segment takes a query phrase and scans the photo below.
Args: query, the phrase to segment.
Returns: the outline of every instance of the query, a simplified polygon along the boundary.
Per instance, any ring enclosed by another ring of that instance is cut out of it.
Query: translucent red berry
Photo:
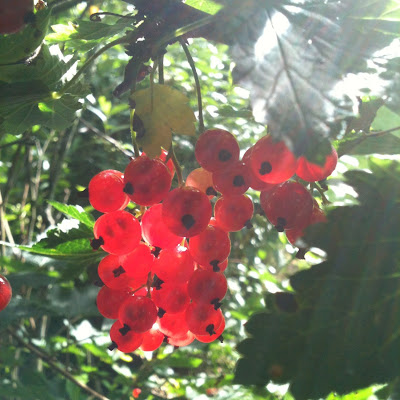
[[[156,321],[157,317],[157,309],[154,303],[151,299],[147,297],[137,296],[133,296],[126,300],[121,306],[119,312],[119,320],[123,325],[127,325],[131,330],[137,332],[142,333],[150,329]]]
[[[176,336],[170,337],[169,336],[167,340],[169,344],[176,347],[183,347],[188,345],[194,341],[195,337],[195,336],[192,332],[188,331],[183,335],[181,336]]]
[[[126,168],[124,174],[124,191],[132,201],[139,205],[148,206],[161,202],[169,191],[170,189],[172,177],[170,172],[165,164],[159,158],[151,159],[145,155],[143,155],[132,160],[131,161]]]
[[[92,206],[97,210],[104,213],[111,212],[124,209],[129,202],[129,197],[123,192],[124,184],[123,175],[121,172],[114,170],[105,170],[94,176],[89,183],[88,189],[89,193],[89,200]]]
[[[143,333],[134,332],[119,321],[116,321],[112,326],[110,332],[110,337],[113,343],[109,348],[111,350],[117,347],[121,352],[128,353],[132,352],[139,348],[143,340]]]
[[[139,388],[134,388],[132,391],[132,395],[134,399],[137,399],[141,393],[141,389]]]
[[[176,235],[184,237],[191,237],[196,235],[203,231],[207,226],[211,217],[212,211],[212,207],[206,194],[195,188],[185,186],[171,191],[166,197],[162,204],[162,214],[163,220],[167,227]]]
[[[310,162],[303,156],[299,158],[297,167],[296,171],[296,175],[302,179],[308,182],[314,182],[322,180],[330,176],[335,169],[337,164],[338,159],[338,155],[335,149],[332,147],[331,153],[326,157],[324,165],[321,166]]]
[[[175,314],[183,312],[189,304],[190,300],[188,293],[186,284],[177,284],[173,282],[166,282],[161,285],[161,288],[152,291],[152,299],[155,305],[161,309],[162,309],[162,312],[166,312],[170,314]],[[160,312],[158,315],[160,316]]]
[[[180,313],[174,314],[165,313],[160,319],[159,317],[158,323],[160,331],[168,337],[173,336],[182,336],[186,334],[189,329],[186,322],[186,315],[184,311]]]
[[[171,158],[166,162],[165,162],[168,155],[168,151],[164,150],[166,149],[161,149],[161,154],[157,158],[164,162],[168,168],[171,174],[171,177],[173,177],[175,173],[175,169]],[[142,155],[146,155],[145,151],[144,153],[143,151]]]
[[[186,186],[190,186],[200,190],[204,193],[208,195],[209,199],[213,198],[217,193],[214,187],[213,182],[213,174],[205,169],[200,167],[191,171],[187,177],[186,182]]]
[[[216,340],[216,339],[220,339],[222,342],[222,336],[221,336],[225,329],[225,319],[222,315],[222,321],[219,327],[214,331],[216,332],[211,335],[210,334],[204,335],[195,335],[197,340],[203,343],[210,343]]]
[[[10,301],[12,297],[12,289],[10,284],[6,277],[0,274],[0,311],[1,311],[6,308]]]
[[[143,334],[143,340],[141,346],[140,345],[141,350],[146,351],[153,351],[160,347],[163,342],[165,335],[158,329],[153,328]]]
[[[252,200],[247,195],[240,195],[238,196],[224,196],[218,199],[214,208],[215,218],[217,225],[227,232],[239,231],[246,226],[251,227],[250,221],[253,215],[254,208]]]
[[[98,293],[96,300],[96,303],[99,311],[105,318],[114,319],[118,319],[118,312],[121,305],[127,298],[131,296],[130,291],[116,290],[110,289],[109,287],[103,286]]]
[[[148,275],[151,270],[153,266],[154,260],[154,256],[152,253],[150,248],[144,243],[140,243],[134,250],[126,255],[120,257],[120,262],[127,275],[132,278],[139,283],[140,282],[146,282]]]
[[[8,34],[15,33],[22,29],[28,21],[29,19],[33,17],[33,0],[2,0],[0,3],[0,34]]]
[[[186,321],[190,331],[197,335],[213,335],[222,323],[223,316],[221,310],[219,309],[216,310],[212,304],[192,302],[186,309]]]
[[[265,182],[275,184],[284,182],[295,174],[297,163],[297,159],[287,147],[283,141],[276,141],[270,136],[266,136],[262,138],[255,144],[250,156],[252,169],[257,178]]]
[[[125,211],[116,211],[102,215],[96,222],[94,226],[94,233],[95,239],[92,243],[92,248],[97,248],[101,246],[103,250],[109,253],[119,255],[126,254],[134,250],[137,246],[141,238],[141,231],[140,224],[136,218],[131,214]]]
[[[208,130],[201,134],[196,143],[195,150],[195,156],[199,164],[205,169],[212,172],[226,167],[238,161],[240,151],[238,143],[234,136],[230,132],[220,129],[215,129],[211,130]]]
[[[203,232],[196,236],[191,238],[189,244],[189,250],[194,260],[202,266],[212,267],[215,272],[220,271],[219,264],[223,262],[229,255],[230,251],[230,240],[228,235],[225,231],[218,227],[209,225]]]
[[[218,170],[213,173],[213,181],[215,189],[220,192],[224,195],[239,195],[243,194],[248,190],[250,183],[248,168],[243,162],[237,162],[224,169]]]
[[[225,277],[222,273],[199,269],[194,272],[194,273],[188,283],[188,293],[191,299],[196,302],[202,302],[212,304],[217,308],[218,308],[220,302],[224,297],[227,291],[227,281]]]
[[[143,214],[141,222],[142,228],[142,233],[143,237],[147,242],[153,246],[159,247],[163,249],[170,248],[174,248],[182,241],[182,237],[178,236],[171,232],[166,225],[163,220],[162,215],[162,204],[156,204],[151,207]]]
[[[178,246],[173,249],[162,249],[153,264],[153,273],[164,282],[172,281],[176,283],[186,283],[192,275],[194,271],[194,261],[188,249],[182,246]]]
[[[300,228],[300,229],[307,225],[313,209],[313,199],[310,193],[300,183],[289,181],[280,185],[261,202],[261,205],[269,221],[275,226],[278,231],[282,231],[285,229]]]

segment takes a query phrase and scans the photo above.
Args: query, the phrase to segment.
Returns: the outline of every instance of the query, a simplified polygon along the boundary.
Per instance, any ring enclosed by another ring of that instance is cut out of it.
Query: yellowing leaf
[[[155,157],[160,155],[161,147],[167,150],[171,147],[172,133],[190,135],[195,135],[195,128],[194,123],[196,119],[192,110],[188,105],[189,99],[177,90],[167,86],[156,84],[153,88],[153,96],[150,88],[140,90],[132,94],[131,98],[136,102],[136,106],[135,113],[142,121],[144,128],[144,135],[137,138],[137,142],[143,149],[149,157]]]

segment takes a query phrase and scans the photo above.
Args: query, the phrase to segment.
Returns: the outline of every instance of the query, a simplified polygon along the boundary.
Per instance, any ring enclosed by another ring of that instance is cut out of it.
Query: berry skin
[[[124,209],[129,204],[129,197],[123,192],[124,186],[123,174],[121,172],[114,170],[105,170],[94,176],[89,183],[88,189],[89,193],[89,201],[94,208],[99,211],[105,213],[111,212]]]
[[[163,333],[157,329],[153,328],[143,334],[143,340],[141,346],[140,345],[141,350],[146,351],[153,351],[160,347],[163,342],[164,338],[165,337]]]
[[[195,169],[190,172],[186,179],[186,186],[190,186],[198,189],[204,193],[207,194],[209,199],[212,199],[217,193],[213,185],[213,174],[205,169],[200,167],[200,168]]]
[[[222,323],[223,316],[220,309],[216,310],[213,305],[205,303],[200,303],[192,302],[186,310],[186,321],[190,331],[196,335],[213,335]]]
[[[326,157],[325,162],[323,166],[318,165],[310,162],[303,156],[299,158],[297,167],[296,171],[296,175],[302,179],[308,182],[313,182],[320,181],[330,176],[335,169],[337,164],[338,159],[338,155],[335,149],[332,147],[331,153]]]
[[[225,231],[218,227],[209,225],[202,233],[190,239],[189,246],[189,250],[194,260],[206,269],[212,267],[215,272],[220,271],[219,264],[223,262],[229,255],[231,246],[230,240],[228,235]]]
[[[173,164],[172,159],[170,159],[165,163],[165,161],[168,155],[168,151],[164,150],[166,149],[161,149],[161,152],[160,156],[156,157],[157,158],[164,162],[168,168],[171,174],[171,177],[173,177],[175,173],[175,169]],[[143,151],[142,155],[146,155],[145,151],[144,153]]]
[[[180,337],[185,335],[189,329],[187,325],[186,320],[185,311],[180,313],[174,314],[165,313],[162,318],[159,318],[158,322],[160,331],[164,334],[169,337],[173,336],[174,337]]]
[[[92,247],[95,249],[101,246],[104,251],[112,254],[121,255],[129,253],[137,247],[141,238],[141,231],[140,224],[136,218],[131,214],[125,211],[115,211],[115,212],[104,214],[97,220],[94,226],[94,233],[95,239],[92,243]]]
[[[106,318],[113,319],[118,319],[118,314],[119,308],[126,299],[131,296],[130,291],[113,290],[106,286],[103,286],[98,293],[96,300],[97,307],[101,315],[102,315]]]
[[[10,284],[6,277],[0,274],[0,311],[4,310],[8,305],[12,297],[12,289]]]
[[[215,188],[224,195],[239,195],[244,194],[248,190],[250,182],[249,177],[248,168],[245,164],[241,162],[237,162],[224,169],[213,172],[213,183]]]
[[[217,308],[219,301],[223,299],[227,291],[227,281],[225,277],[222,273],[199,269],[194,272],[194,273],[188,283],[188,293],[191,299],[196,302],[202,302],[212,304]]]
[[[250,221],[253,215],[254,209],[252,200],[247,195],[240,195],[238,196],[224,196],[218,199],[214,207],[215,219],[218,226],[228,232],[238,231],[247,226],[251,227]]]
[[[150,298],[141,296],[133,296],[126,300],[121,306],[119,310],[119,320],[123,325],[127,325],[133,332],[143,333],[151,329],[153,325],[157,319],[157,309],[153,302]]]
[[[6,34],[15,33],[19,31],[24,27],[27,22],[33,15],[33,0],[2,0],[0,3],[0,34]]]
[[[145,155],[133,159],[127,166],[124,173],[124,191],[132,201],[139,205],[148,206],[161,202],[170,190],[172,176],[166,165],[159,158],[151,159]]]
[[[175,314],[183,312],[187,307],[190,301],[188,293],[186,284],[176,284],[173,282],[166,282],[168,283],[163,283],[160,289],[153,290],[152,295],[152,299],[155,305],[164,311],[170,314]]]
[[[269,221],[275,226],[277,230],[281,232],[285,229],[301,229],[306,226],[311,216],[313,208],[313,199],[309,192],[300,183],[289,181],[280,185],[270,194],[261,200],[261,205]]]
[[[195,335],[197,340],[203,343],[208,343],[212,342],[217,339],[221,338],[222,340],[222,336],[221,336],[225,328],[225,321],[224,317],[222,317],[222,321],[218,329],[216,329],[214,334],[210,335],[209,334],[205,335]]]
[[[250,156],[251,160],[251,166],[257,178],[267,183],[276,184],[284,182],[293,176],[296,170],[297,160],[290,150],[288,149],[283,141],[275,142],[270,135],[262,138],[255,144]]]
[[[178,236],[171,232],[165,224],[162,218],[162,204],[156,204],[151,207],[143,214],[141,222],[142,228],[142,233],[143,237],[150,245],[164,249],[170,249],[174,248],[182,241],[182,237]]]
[[[211,130],[208,130],[201,134],[196,143],[195,150],[195,156],[200,166],[209,171],[213,172],[227,167],[238,161],[240,151],[238,143],[235,138],[230,132],[220,129],[215,129]]]
[[[141,393],[141,389],[139,388],[134,388],[132,391],[132,395],[134,399],[137,399]]]
[[[176,235],[184,237],[191,237],[197,235],[206,228],[210,220],[212,212],[212,207],[206,194],[192,187],[185,186],[171,191],[166,197],[162,204],[162,218],[168,229]]]
[[[124,326],[120,321],[116,321],[112,326],[110,330],[110,337],[113,343],[113,345],[108,349],[118,348],[121,352],[128,353],[132,352],[139,348],[143,340],[143,334],[135,332]]]
[[[194,341],[195,337],[195,336],[192,332],[188,331],[182,336],[178,336],[168,337],[168,344],[170,344],[176,347],[182,347],[186,346],[190,344]]]

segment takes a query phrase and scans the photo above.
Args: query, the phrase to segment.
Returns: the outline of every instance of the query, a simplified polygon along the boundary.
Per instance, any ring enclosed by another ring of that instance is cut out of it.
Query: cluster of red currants
[[[164,341],[178,347],[189,344],[195,339],[204,342],[210,342],[220,337],[226,325],[220,307],[227,290],[227,281],[223,273],[227,266],[231,246],[229,233],[250,226],[254,207],[251,199],[245,194],[249,187],[261,191],[261,204],[269,220],[281,231],[285,230],[289,237],[300,236],[305,226],[322,219],[323,214],[307,189],[299,183],[287,180],[295,174],[306,180],[322,180],[335,169],[337,157],[334,149],[323,167],[311,164],[305,158],[297,160],[282,142],[274,142],[270,136],[264,137],[245,153],[243,159],[239,160],[240,149],[235,137],[225,130],[215,129],[204,132],[196,142],[195,155],[201,167],[192,171],[187,177],[186,185],[170,190],[175,169],[164,151],[159,158],[151,159],[144,154],[131,160],[124,172],[106,170],[95,176],[89,183],[89,200],[94,208],[104,213],[95,223],[92,248],[101,248],[110,254],[103,258],[98,267],[98,274],[104,285],[97,296],[97,306],[103,316],[116,320],[110,331],[112,347],[128,353],[140,347],[143,351],[152,351],[159,347]],[[124,210],[130,201],[142,207],[135,215]],[[223,195],[215,202],[214,211],[210,201],[219,192]]]

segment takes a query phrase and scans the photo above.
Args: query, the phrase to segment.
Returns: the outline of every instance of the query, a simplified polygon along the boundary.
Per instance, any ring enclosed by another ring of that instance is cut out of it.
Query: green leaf
[[[400,138],[392,134],[386,134],[381,136],[367,135],[357,135],[356,137],[339,142],[338,153],[340,156],[345,154],[352,155],[386,154],[400,154]]]
[[[399,127],[398,131],[392,133],[400,138],[400,114],[394,112],[384,105],[383,107],[379,109],[374,120],[372,124],[372,128],[377,131],[383,131],[397,127]]]
[[[26,58],[32,54],[41,44],[47,32],[51,13],[51,9],[44,9],[36,13],[34,22],[27,25],[22,31],[9,35],[0,35],[0,56],[1,64],[11,64]]]
[[[93,229],[95,221],[92,215],[86,212],[81,208],[77,206],[69,205],[64,204],[56,201],[48,201],[49,204],[57,210],[61,212],[65,215],[73,218],[81,222],[89,228]]]
[[[372,159],[370,167],[373,173],[361,171],[350,171],[345,174],[347,181],[359,194],[359,205],[334,208],[328,214],[328,223],[311,226],[306,230],[305,242],[307,246],[319,247],[327,253],[327,261],[296,273],[290,279],[298,307],[297,311],[274,308],[267,312],[252,316],[246,326],[249,338],[239,344],[238,351],[244,356],[237,365],[236,382],[247,384],[265,384],[270,380],[281,383],[290,382],[290,392],[299,400],[323,398],[333,391],[341,395],[377,383],[388,383],[400,375],[400,320],[398,312],[400,305],[399,281],[400,247],[400,164],[387,160]]]
[[[204,12],[213,15],[217,13],[222,7],[222,5],[215,2],[211,0],[186,0],[185,4]]]

